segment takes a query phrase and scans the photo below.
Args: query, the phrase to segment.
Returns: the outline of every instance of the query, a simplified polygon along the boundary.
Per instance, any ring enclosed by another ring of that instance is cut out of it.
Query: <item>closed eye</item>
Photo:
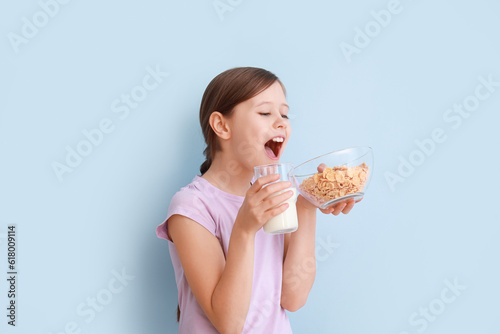
[[[272,114],[268,112],[267,112],[260,112],[259,114],[263,116],[268,116]],[[280,115],[283,117],[281,118],[288,119],[290,118],[286,115]]]

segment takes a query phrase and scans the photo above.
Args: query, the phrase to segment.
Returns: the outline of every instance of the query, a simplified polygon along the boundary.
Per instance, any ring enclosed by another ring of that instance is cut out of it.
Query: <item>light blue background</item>
[[[362,29],[373,19],[370,12],[387,8],[389,1],[232,1],[233,8],[220,19],[211,1],[72,1],[59,7],[59,12],[15,53],[7,34],[21,34],[24,17],[31,19],[41,8],[37,1],[2,2],[0,12],[0,94],[0,169],[0,258],[2,277],[7,274],[5,237],[7,225],[16,224],[18,239],[18,327],[6,325],[7,284],[1,279],[2,333],[61,333],[68,323],[75,322],[82,333],[176,333],[177,292],[166,241],[155,238],[155,228],[164,219],[171,196],[197,174],[204,146],[198,122],[199,101],[207,84],[216,74],[235,66],[261,66],[277,74],[286,86],[292,114],[292,137],[282,160],[298,163],[328,151],[361,144],[374,147],[375,174],[365,199],[348,215],[318,217],[317,240],[331,240],[339,246],[317,265],[317,279],[305,307],[289,316],[295,333],[417,333],[424,327],[410,324],[409,317],[421,308],[437,305],[446,280],[456,280],[467,288],[426,327],[425,333],[500,333],[500,306],[498,165],[500,86],[456,129],[442,118],[446,110],[473,94],[481,76],[500,82],[500,3],[490,0],[441,2],[400,0],[401,11],[349,63],[340,48],[342,42],[353,44],[356,26]],[[93,129],[105,118],[111,119],[115,129],[60,183],[50,164],[65,161],[67,144],[74,149],[84,137],[81,131]],[[407,158],[418,149],[414,141],[429,138],[435,128],[442,128],[448,138],[393,191],[384,177],[387,172],[397,173],[400,156]],[[110,109],[113,101],[142,83],[148,65],[171,74],[123,120]],[[78,306],[106,290],[115,270],[134,277],[91,321],[77,313]]]

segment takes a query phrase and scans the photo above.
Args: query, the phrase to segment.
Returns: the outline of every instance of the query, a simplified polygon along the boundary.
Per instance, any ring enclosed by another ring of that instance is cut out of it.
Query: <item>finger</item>
[[[279,193],[286,189],[291,187],[292,183],[289,181],[280,181],[268,185],[264,187],[257,193],[256,197],[259,201],[263,201],[271,197],[277,193]]]
[[[362,198],[356,201],[355,203],[357,203],[361,201],[364,197],[362,197]]]
[[[288,209],[289,208],[289,204],[288,203],[284,203],[276,207],[270,209],[266,211],[264,217],[266,221],[266,222],[272,218],[282,213]]]
[[[326,164],[322,163],[317,167],[318,172],[321,173],[322,173],[324,169],[326,166]]]
[[[341,202],[336,205],[334,210],[333,210],[332,214],[336,216],[340,214],[340,213],[344,208],[346,205],[346,203],[345,202]]]
[[[347,203],[343,210],[342,209],[342,213],[347,214],[349,213],[354,206],[355,205],[355,201],[352,199],[350,199]]]
[[[248,191],[252,193],[256,193],[265,185],[271,182],[276,181],[280,178],[280,174],[268,174],[270,175],[263,176],[257,179],[252,185],[249,189]]]
[[[321,212],[325,214],[329,214],[333,212],[334,208],[335,207],[331,206],[326,209],[320,209]]]
[[[282,203],[289,199],[293,196],[293,192],[292,190],[288,190],[278,195],[272,195],[265,200],[262,205],[264,210],[275,207],[281,203]]]

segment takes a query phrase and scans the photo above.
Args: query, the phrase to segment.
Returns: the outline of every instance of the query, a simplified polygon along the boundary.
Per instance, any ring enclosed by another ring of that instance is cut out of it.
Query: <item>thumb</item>
[[[317,168],[318,172],[321,173],[322,173],[326,166],[324,163],[321,163]]]

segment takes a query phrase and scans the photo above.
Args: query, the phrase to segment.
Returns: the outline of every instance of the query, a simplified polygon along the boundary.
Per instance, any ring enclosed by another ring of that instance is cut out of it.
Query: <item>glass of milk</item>
[[[280,174],[280,179],[274,182],[284,181],[288,181],[292,182],[292,187],[276,193],[270,196],[276,196],[284,192],[291,190],[293,191],[292,197],[285,201],[289,206],[285,211],[269,220],[263,227],[264,231],[269,234],[282,234],[296,231],[298,227],[298,221],[296,207],[297,191],[293,181],[293,177],[291,173],[293,167],[291,163],[278,163],[274,164],[263,165],[254,167],[255,176],[254,179],[271,174]],[[282,204],[281,202],[278,206]]]

